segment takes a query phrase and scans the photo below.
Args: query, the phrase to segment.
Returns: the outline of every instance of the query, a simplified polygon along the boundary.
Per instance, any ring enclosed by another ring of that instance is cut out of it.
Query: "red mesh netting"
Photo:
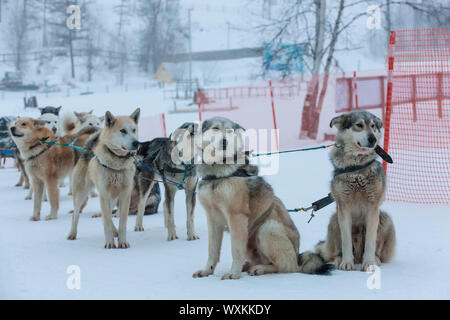
[[[392,87],[392,93],[391,104],[389,104],[389,88],[386,113],[386,129],[385,144],[395,163],[387,166],[388,187],[387,192],[387,200],[434,204],[450,204],[450,28],[406,30],[392,32],[389,50],[389,71],[391,75]]]

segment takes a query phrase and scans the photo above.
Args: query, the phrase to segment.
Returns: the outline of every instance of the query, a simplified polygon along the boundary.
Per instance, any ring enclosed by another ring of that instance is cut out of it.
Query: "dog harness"
[[[53,145],[48,145],[47,147],[38,153],[24,160],[27,161],[32,160],[40,156],[50,149],[52,146]],[[29,150],[31,150],[43,144],[40,143],[40,142],[30,147]]]
[[[343,168],[335,168],[334,171],[334,177],[346,173],[350,173],[364,169],[368,167],[375,162],[375,159],[372,160],[363,165],[354,165]]]

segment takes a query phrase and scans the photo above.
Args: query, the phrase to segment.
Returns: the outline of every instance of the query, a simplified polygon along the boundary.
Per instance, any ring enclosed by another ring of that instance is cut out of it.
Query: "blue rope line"
[[[155,173],[165,180],[175,185],[179,190],[183,190],[184,188],[183,184],[169,179],[159,172],[153,169],[153,168],[146,164],[142,161],[138,161],[139,164],[143,166],[150,171],[154,172]],[[185,176],[187,176],[187,170],[185,170]],[[185,177],[183,180],[184,181]],[[186,167],[187,169],[187,166]]]

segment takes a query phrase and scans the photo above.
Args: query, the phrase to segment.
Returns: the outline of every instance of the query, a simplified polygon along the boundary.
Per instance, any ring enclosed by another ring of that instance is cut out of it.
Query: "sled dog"
[[[230,232],[233,261],[230,272],[223,275],[222,279],[237,279],[241,277],[241,272],[246,271],[251,275],[259,275],[273,273],[291,273],[295,272],[323,274],[329,272],[333,266],[325,263],[319,255],[311,252],[306,252],[299,255],[300,235],[289,214],[280,199],[275,196],[272,187],[261,177],[256,175],[249,165],[243,150],[242,133],[244,129],[239,125],[226,118],[216,117],[202,122],[202,139],[196,141],[196,145],[201,149],[203,160],[198,166],[198,174],[201,179],[198,186],[199,200],[207,213],[208,233],[208,258],[205,268],[194,273],[193,277],[203,277],[212,275],[219,260],[223,234],[224,230]]]
[[[395,242],[395,232],[393,223],[389,215],[379,209],[384,199],[386,188],[386,177],[380,162],[376,161],[377,155],[376,149],[381,137],[382,120],[367,111],[356,110],[334,118],[330,121],[330,127],[335,126],[338,130],[336,138],[336,145],[331,152],[331,161],[335,169],[331,185],[332,196],[336,200],[337,212],[330,219],[326,241],[320,242],[316,247],[316,251],[325,261],[334,263],[336,267],[342,270],[355,270],[355,263],[362,263],[361,271],[370,271],[374,266],[391,260],[394,254]]]
[[[99,132],[91,137],[86,143],[80,160],[75,167],[72,176],[72,183],[74,210],[71,229],[67,239],[72,240],[76,239],[79,216],[80,212],[87,203],[89,193],[94,186],[98,189],[103,221],[105,238],[105,248],[116,248],[114,237],[118,236],[118,248],[130,248],[126,238],[126,227],[130,203],[131,192],[134,184],[135,167],[133,156],[139,145],[137,138],[137,131],[140,109],[136,109],[130,116],[115,116],[108,111],[105,115],[105,127]],[[112,210],[118,202],[120,219],[118,232],[112,221]]]
[[[186,197],[187,225],[187,240],[195,240],[199,237],[195,234],[194,223],[194,213],[196,201],[196,188],[198,180],[194,163],[194,136],[197,130],[197,125],[193,123],[184,123],[167,138],[156,138],[149,142],[142,143],[139,152],[144,158],[144,162],[172,181],[183,184]],[[178,238],[176,232],[174,220],[174,201],[175,195],[178,189],[174,184],[162,179],[165,191],[164,207],[165,225],[168,230],[168,240],[170,241]],[[139,173],[138,185],[141,192],[140,198],[142,202],[147,199],[149,190],[152,186],[149,183],[149,179],[156,179],[161,180],[161,176],[156,176],[146,168],[138,165]],[[144,231],[142,223],[143,210],[141,204],[137,214],[135,231]],[[188,157],[182,161],[178,154],[183,154]]]
[[[93,109],[89,112],[67,112],[62,115],[60,121],[60,127],[59,131],[62,136],[66,135],[70,135],[76,133],[87,127],[103,128],[103,123],[104,117],[98,117],[93,114]]]
[[[41,205],[44,186],[47,187],[51,210],[46,219],[56,219],[59,206],[59,195],[58,182],[71,173],[73,168],[79,157],[79,152],[74,149],[57,145],[50,145],[42,143],[42,141],[67,144],[77,138],[76,146],[82,146],[95,129],[83,130],[76,135],[55,139],[52,131],[45,127],[46,122],[42,120],[38,120],[31,118],[19,118],[9,128],[11,135],[19,150],[24,162],[25,171],[31,177],[34,195],[34,205],[32,221],[36,221],[40,220]]]

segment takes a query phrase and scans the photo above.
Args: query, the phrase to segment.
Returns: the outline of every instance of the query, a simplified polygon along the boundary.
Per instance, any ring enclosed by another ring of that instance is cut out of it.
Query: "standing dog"
[[[139,146],[137,139],[137,131],[140,109],[136,109],[130,116],[113,116],[108,110],[105,115],[105,128],[100,132],[87,141],[80,160],[75,167],[72,177],[72,184],[74,207],[74,212],[72,218],[72,224],[68,239],[72,240],[76,239],[79,216],[80,212],[87,203],[89,193],[95,185],[99,193],[105,236],[105,248],[116,248],[114,241],[114,236],[118,236],[118,248],[129,248],[129,244],[126,239],[126,227],[132,189],[134,184],[135,166],[132,156]],[[112,221],[112,210],[118,201],[120,218],[118,232]]]
[[[362,263],[362,271],[372,270],[374,265],[390,261],[394,255],[395,241],[395,232],[393,222],[388,214],[380,210],[380,206],[384,200],[386,185],[386,178],[380,162],[375,160],[377,156],[376,150],[381,136],[382,121],[371,113],[359,110],[344,114],[331,120],[330,127],[336,126],[338,130],[336,138],[336,146],[331,153],[331,161],[335,169],[331,185],[332,195],[337,204],[337,212],[331,217],[326,241],[318,244],[316,250],[326,261],[333,262],[340,270],[355,270],[355,263]]]
[[[78,151],[64,146],[42,144],[42,141],[49,141],[53,140],[53,132],[45,127],[46,123],[45,121],[28,118],[19,118],[10,127],[10,132],[24,160],[26,172],[31,176],[34,196],[34,206],[33,215],[30,220],[35,221],[40,220],[40,216],[42,197],[44,189],[44,184],[47,188],[51,207],[51,211],[45,220],[56,219],[59,207],[59,193],[58,182],[72,172],[73,167],[77,161],[78,157]],[[55,142],[60,143],[68,143],[78,138],[76,145],[81,147],[93,131],[80,131],[77,135],[57,139]]]
[[[203,122],[202,128],[203,140],[198,142],[203,154],[203,163],[198,165],[198,173],[202,180],[199,183],[199,199],[207,214],[209,253],[205,269],[195,272],[193,277],[204,277],[212,274],[219,260],[223,231],[230,231],[233,261],[230,272],[224,275],[221,279],[237,279],[241,277],[241,272],[246,271],[251,275],[259,275],[271,273],[289,273],[293,272],[314,273],[328,273],[332,265],[327,264],[316,254],[307,251],[299,256],[300,235],[289,214],[279,198],[275,196],[272,187],[261,177],[253,175],[252,170],[248,169],[246,162],[241,134],[243,130],[239,125],[225,118],[216,117]]]
[[[186,197],[186,203],[187,219],[186,223],[187,229],[187,240],[197,240],[198,238],[195,233],[194,222],[194,213],[196,201],[196,188],[198,180],[194,163],[194,142],[193,138],[196,131],[196,124],[192,123],[184,123],[167,138],[157,138],[149,142],[141,144],[140,152],[144,157],[144,163],[154,168],[165,177],[175,182],[183,183]],[[175,195],[178,189],[174,184],[163,179],[165,190],[164,209],[165,225],[168,230],[168,240],[170,241],[178,238],[176,234],[174,219],[174,201]],[[140,203],[137,215],[135,231],[140,231],[144,230],[142,224],[143,210],[143,206],[153,185],[148,184],[149,179],[154,179],[154,174],[147,169],[140,166],[140,188],[144,193],[141,192]],[[156,179],[162,179],[157,175]],[[182,163],[180,158],[185,159]]]

